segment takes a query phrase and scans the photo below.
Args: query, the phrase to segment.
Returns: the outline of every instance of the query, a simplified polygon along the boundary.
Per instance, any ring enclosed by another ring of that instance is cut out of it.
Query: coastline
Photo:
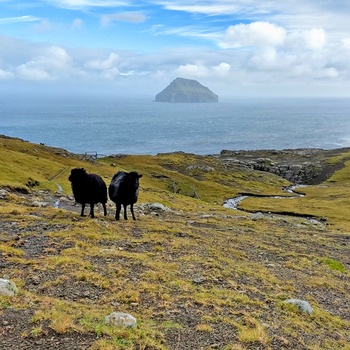
[[[341,162],[330,164],[327,160],[332,157],[345,153],[350,152],[350,147],[342,147],[333,149],[311,148],[280,149],[234,150],[223,150],[218,154],[213,154],[203,155],[181,151],[157,153],[155,156],[163,154],[185,154],[194,155],[198,157],[214,157],[220,160],[223,165],[229,168],[236,166],[271,173],[286,179],[294,184],[315,185],[321,183],[331,176],[334,172],[342,168],[346,159]],[[74,157],[77,156],[83,159],[95,160],[98,158],[106,158],[125,157],[132,154],[117,154],[105,155],[94,152],[77,153],[71,152],[63,148],[51,146],[41,143],[37,146],[42,146],[54,149],[57,154]],[[0,139],[10,139],[37,144],[17,137],[0,134]]]

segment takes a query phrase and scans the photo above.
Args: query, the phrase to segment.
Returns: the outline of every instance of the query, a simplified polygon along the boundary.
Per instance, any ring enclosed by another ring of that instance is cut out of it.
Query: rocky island
[[[181,78],[177,78],[169,84],[166,88],[156,95],[155,102],[187,103],[209,103],[218,102],[218,95],[215,94],[208,88],[199,83],[198,81],[189,79]]]

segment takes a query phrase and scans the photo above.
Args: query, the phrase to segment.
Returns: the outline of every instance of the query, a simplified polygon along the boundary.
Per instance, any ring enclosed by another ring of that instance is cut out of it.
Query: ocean
[[[33,97],[1,96],[0,101],[0,134],[16,137],[36,143],[43,143],[50,146],[59,147],[75,153],[96,152],[101,155],[122,154],[153,154],[180,151],[202,155],[217,154],[222,150],[286,149],[303,148],[319,148],[330,149],[350,146],[350,99],[241,99],[205,104],[175,104],[154,102],[150,99],[142,98],[82,97]]]

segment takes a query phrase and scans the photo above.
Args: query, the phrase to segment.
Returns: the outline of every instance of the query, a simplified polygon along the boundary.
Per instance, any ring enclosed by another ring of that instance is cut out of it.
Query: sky
[[[215,0],[173,0],[130,1],[126,0],[0,0],[0,91],[15,94],[23,91],[39,94],[85,94],[137,95],[154,96],[177,77],[195,79],[223,98],[252,97],[350,97],[350,0],[344,0]]]

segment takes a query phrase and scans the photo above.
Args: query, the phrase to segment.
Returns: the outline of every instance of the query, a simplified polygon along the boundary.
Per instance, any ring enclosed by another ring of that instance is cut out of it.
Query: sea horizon
[[[93,152],[107,156],[117,154],[147,154],[154,155],[159,153],[182,152],[203,155],[219,154],[223,150],[276,150],[309,148],[332,149],[350,147],[350,98],[251,98],[223,99],[216,103],[169,103],[155,102],[148,96],[140,98],[115,98],[111,96],[47,96],[43,98],[30,96],[1,98],[0,116],[1,122],[0,133],[6,136],[19,138],[30,142],[64,149],[72,153],[81,154]]]

